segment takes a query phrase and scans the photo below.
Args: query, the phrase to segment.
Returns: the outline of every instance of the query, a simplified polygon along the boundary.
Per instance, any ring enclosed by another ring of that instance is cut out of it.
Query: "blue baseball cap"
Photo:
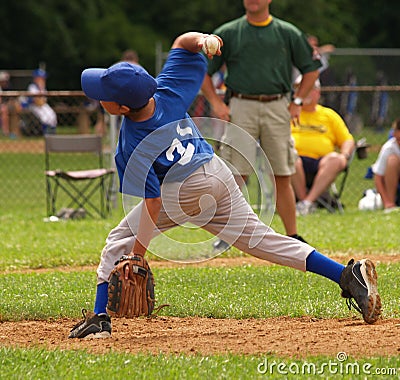
[[[125,62],[118,62],[107,69],[93,68],[86,69],[82,72],[81,79],[82,89],[88,97],[96,100],[107,101],[113,101],[121,105],[124,105],[134,109],[140,108],[146,105],[157,89],[157,84],[155,80],[142,66]]]
[[[34,70],[32,74],[33,77],[38,77],[47,78],[47,74],[45,70],[39,68],[39,69]]]

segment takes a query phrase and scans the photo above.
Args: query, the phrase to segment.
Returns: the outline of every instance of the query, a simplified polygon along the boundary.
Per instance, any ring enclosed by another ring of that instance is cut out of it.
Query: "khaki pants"
[[[243,196],[227,166],[215,155],[213,159],[190,175],[183,183],[163,183],[162,188],[162,209],[157,224],[158,229],[153,232],[155,236],[175,226],[188,222],[201,227],[244,252],[264,260],[306,271],[305,261],[308,255],[313,251],[313,247],[294,239],[277,233],[260,221]],[[141,201],[108,235],[97,272],[99,283],[107,281],[114,264],[121,256],[130,252],[134,244],[143,203]]]
[[[285,96],[279,100],[268,102],[262,102],[253,100],[241,99],[235,97],[230,100],[231,122],[241,128],[233,128],[227,125],[222,141],[226,144],[222,144],[221,157],[230,162],[235,169],[242,175],[250,175],[255,167],[257,146],[257,141],[265,153],[271,166],[274,175],[283,176],[288,176],[295,173],[295,155],[294,142],[291,136],[290,117],[287,98]],[[245,131],[254,139],[251,141],[245,137],[240,129]]]

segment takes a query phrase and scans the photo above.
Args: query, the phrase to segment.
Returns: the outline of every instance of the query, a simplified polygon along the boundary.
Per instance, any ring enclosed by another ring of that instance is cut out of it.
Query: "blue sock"
[[[103,282],[97,286],[96,298],[95,301],[94,312],[95,314],[106,313],[106,308],[108,301],[108,282]]]
[[[306,259],[306,270],[323,276],[339,284],[341,275],[343,270],[345,266],[325,256],[318,252],[319,251],[314,250]]]

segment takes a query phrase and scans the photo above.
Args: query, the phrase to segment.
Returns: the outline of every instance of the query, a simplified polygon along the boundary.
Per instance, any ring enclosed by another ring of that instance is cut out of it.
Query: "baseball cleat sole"
[[[367,310],[363,314],[364,321],[368,323],[372,324],[376,322],[379,318],[381,314],[381,301],[380,296],[377,289],[377,274],[374,263],[368,259],[360,260],[360,271],[367,287],[368,295],[368,301]]]

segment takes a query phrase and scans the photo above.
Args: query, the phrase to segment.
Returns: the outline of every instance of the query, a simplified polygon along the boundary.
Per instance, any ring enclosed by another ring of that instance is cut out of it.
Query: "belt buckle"
[[[258,100],[261,102],[268,102],[271,98],[271,96],[263,94],[262,94],[258,96]]]

